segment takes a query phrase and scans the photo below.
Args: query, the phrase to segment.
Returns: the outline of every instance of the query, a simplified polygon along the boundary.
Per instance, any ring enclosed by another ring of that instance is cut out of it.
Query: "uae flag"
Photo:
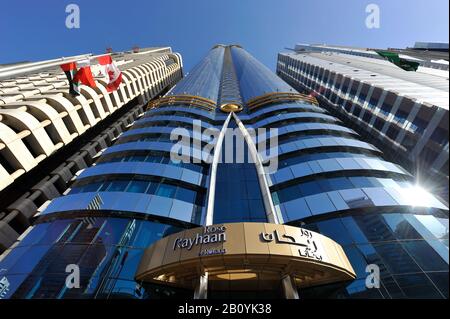
[[[78,83],[74,83],[73,79],[75,74],[77,70],[75,62],[71,62],[63,65],[61,65],[61,67],[65,74],[69,82],[69,92],[72,96],[76,96],[80,95],[80,93]]]
[[[110,55],[106,55],[97,58],[101,68],[100,71],[104,76],[107,83],[107,91],[110,92],[117,90],[120,85],[122,81],[122,74],[121,72],[113,61]]]
[[[93,77],[90,66],[90,59],[87,59],[83,60],[77,61],[77,65],[78,69],[74,77],[74,82],[78,82],[84,85],[92,87],[96,87],[96,84]]]
[[[86,85],[92,87],[97,87],[95,82],[90,68],[90,63],[89,59],[81,60],[82,61],[73,62],[61,65],[62,70],[64,71],[69,82],[69,91],[72,96],[77,96],[81,94],[79,88],[80,84]]]

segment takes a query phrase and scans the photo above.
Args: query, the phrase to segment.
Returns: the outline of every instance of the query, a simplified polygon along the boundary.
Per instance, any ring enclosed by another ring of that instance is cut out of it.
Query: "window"
[[[395,274],[411,273],[416,272],[420,272],[420,269],[417,264],[413,261],[409,255],[403,248],[400,243],[392,242],[393,243],[388,243],[368,245],[358,245],[358,248],[364,253],[366,258],[369,263],[375,263],[379,265],[381,269],[385,266],[390,273]],[[377,252],[374,255],[373,251]],[[382,259],[379,257],[382,256]]]
[[[338,190],[339,189],[346,189],[353,188],[353,187],[352,183],[347,179],[349,178],[341,177],[339,178],[335,178],[329,179],[329,184],[331,185],[332,189]]]
[[[174,198],[173,197],[177,188],[171,185],[160,184],[156,193],[156,195],[170,198]]]
[[[176,197],[177,199],[192,203],[195,201],[196,192],[192,190],[187,189],[180,187],[179,186],[177,190]]]
[[[300,189],[301,194],[304,196],[312,195],[314,194],[321,193],[322,191],[319,185],[320,184],[315,181],[310,181],[312,182],[306,182],[298,185],[298,186]]]
[[[395,121],[399,123],[399,124],[403,124],[406,120],[408,116],[408,113],[399,109],[394,116]]]
[[[401,287],[407,298],[442,298],[442,297],[427,277],[423,274],[412,274],[410,275],[398,275],[394,276],[395,279],[400,287]]]
[[[118,180],[116,181],[112,181],[108,189],[109,192],[120,191],[124,191],[129,183],[129,181],[127,180],[122,180],[124,181]]]
[[[441,145],[443,145],[446,143],[448,143],[449,139],[448,134],[449,134],[448,130],[439,127],[435,129],[435,130],[431,136],[430,138],[437,143]]]
[[[83,192],[96,192],[98,190],[102,183],[101,182],[97,182],[95,183],[89,184],[84,186],[83,188]]]
[[[323,235],[331,238],[339,243],[339,244],[344,245],[352,244],[353,242],[351,238],[341,222],[340,219],[334,219],[318,222],[317,223],[317,227],[319,232]]]
[[[420,267],[425,271],[448,271],[449,266],[428,242],[421,240],[417,241],[408,241],[403,243],[403,245],[406,249],[413,257]],[[438,245],[442,245],[442,243],[437,242]],[[445,253],[446,253],[448,257],[448,249]]]
[[[411,124],[411,128],[414,132],[422,134],[424,131],[428,123],[417,115]]]
[[[145,193],[146,190],[149,184],[149,182],[145,181],[135,180],[131,182],[127,189],[127,192],[138,193]]]
[[[151,182],[146,192],[148,194],[155,194],[156,192],[157,186],[158,188],[158,183],[154,182]]]
[[[355,188],[372,187],[378,187],[382,186],[382,184],[379,180],[378,178],[372,177],[349,177],[350,182],[354,185]]]

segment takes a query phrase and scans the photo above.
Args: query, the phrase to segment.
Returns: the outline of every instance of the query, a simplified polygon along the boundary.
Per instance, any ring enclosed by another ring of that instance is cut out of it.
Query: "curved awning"
[[[139,281],[168,284],[179,287],[193,288],[198,279],[204,272],[208,272],[210,280],[231,280],[239,282],[235,287],[240,287],[244,288],[256,280],[263,281],[275,281],[287,275],[291,276],[298,287],[306,287],[351,280],[356,277],[355,273],[341,246],[329,238],[317,233],[305,229],[285,225],[262,223],[229,223],[191,229],[168,236],[156,242],[147,249],[142,258],[135,277]]]

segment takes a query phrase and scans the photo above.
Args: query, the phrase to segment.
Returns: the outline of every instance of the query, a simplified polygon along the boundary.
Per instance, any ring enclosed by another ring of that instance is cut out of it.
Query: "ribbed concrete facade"
[[[147,102],[169,89],[182,77],[182,65],[181,56],[167,47],[143,49],[136,53],[128,52],[112,53],[113,59],[123,73],[122,84],[117,91],[107,92],[106,83],[97,79],[97,88],[81,86],[81,95],[76,97],[70,95],[66,77],[59,67],[48,68],[39,72],[13,77],[0,81],[0,191],[19,187],[23,194],[12,203],[4,202],[0,209],[0,250],[7,248],[29,224],[32,217],[45,202],[64,193],[67,184],[78,171],[91,165],[98,153],[108,146],[141,115]],[[15,181],[33,174],[45,160],[60,164],[43,179],[31,185],[14,185]],[[64,150],[76,139],[77,144],[69,154]],[[12,67],[0,68],[0,77]],[[79,139],[89,131],[88,138]],[[97,126],[102,126],[102,130],[98,131]]]

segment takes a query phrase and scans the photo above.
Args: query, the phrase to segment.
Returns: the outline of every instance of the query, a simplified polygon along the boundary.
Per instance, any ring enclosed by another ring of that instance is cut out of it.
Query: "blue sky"
[[[239,43],[257,58],[273,70],[275,66],[276,54],[285,47],[292,47],[296,43],[323,43],[382,48],[411,46],[416,41],[429,41],[448,42],[449,6],[448,0],[283,0],[128,0],[124,1],[82,0],[61,1],[49,0],[20,0],[8,1],[2,0],[0,6],[0,64],[25,60],[32,61],[84,53],[102,53],[109,45],[115,50],[129,49],[133,46],[170,46],[183,56],[187,71],[200,60],[215,43]],[[66,5],[74,3],[80,6],[80,29],[69,29],[65,27]],[[380,29],[367,29],[365,23],[366,15],[365,8],[372,2],[380,7]]]

